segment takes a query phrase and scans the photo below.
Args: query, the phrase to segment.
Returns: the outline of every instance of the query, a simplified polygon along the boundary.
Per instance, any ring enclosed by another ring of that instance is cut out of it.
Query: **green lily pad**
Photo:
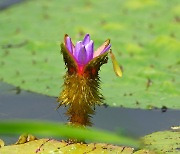
[[[66,141],[59,141],[51,139],[41,139],[33,141],[24,144],[18,145],[5,146],[1,148],[0,149],[0,153],[5,154],[5,153],[9,153],[9,154],[13,152],[13,154],[22,154],[25,152],[30,154],[35,153],[52,153],[56,154],[61,153],[75,154],[90,153],[113,153],[117,153],[123,151],[122,153],[127,154],[131,154],[134,149],[129,147],[125,147],[115,146],[109,144],[97,143],[84,144],[78,143],[74,144],[65,142]]]
[[[180,131],[178,130],[176,131],[162,131],[153,133],[144,137],[143,138],[144,142],[146,146],[144,146],[148,149],[150,149],[157,152],[164,153],[169,153],[167,154],[173,153],[175,154],[180,153]]]
[[[0,79],[3,81],[27,90],[50,96],[58,96],[61,90],[61,86],[63,83],[63,76],[65,73],[64,65],[60,51],[60,42],[62,42],[64,34],[67,33],[72,37],[73,42],[80,41],[85,33],[90,33],[96,48],[104,42],[107,38],[111,39],[113,52],[116,56],[117,60],[124,70],[122,78],[118,78],[113,73],[113,68],[111,62],[101,68],[100,74],[102,81],[102,92],[106,99],[105,103],[114,106],[118,106],[132,108],[140,108],[144,109],[151,108],[160,108],[165,105],[167,108],[180,109],[179,99],[180,85],[180,63],[179,58],[180,42],[178,0],[169,1],[159,0],[158,1],[152,0],[145,1],[139,0],[116,1],[112,2],[107,0],[101,1],[85,1],[77,0],[72,2],[71,0],[53,0],[55,1],[43,0],[35,1],[31,0],[20,4],[0,12],[0,31],[1,35],[0,62]]]

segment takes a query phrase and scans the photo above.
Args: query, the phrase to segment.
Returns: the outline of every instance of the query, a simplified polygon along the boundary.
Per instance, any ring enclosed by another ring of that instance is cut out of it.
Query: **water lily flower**
[[[71,123],[77,125],[90,126],[91,124],[90,119],[90,115],[94,113],[95,105],[99,105],[103,104],[104,98],[100,91],[100,78],[98,72],[103,64],[107,63],[108,59],[108,52],[112,60],[114,69],[117,75],[120,76],[122,74],[119,66],[110,48],[111,48],[110,40],[108,39],[96,50],[94,50],[94,42],[90,39],[90,35],[86,34],[83,40],[78,42],[74,45],[72,42],[70,37],[66,34],[64,38],[64,43],[61,44],[61,50],[67,70],[67,73],[65,74],[64,81],[63,89],[58,98],[59,107],[63,105],[69,107],[66,114],[67,114]]]
[[[76,61],[79,66],[83,66],[85,65],[94,58],[108,51],[109,51],[110,47],[111,47],[110,40],[105,41],[103,45],[99,47],[95,52],[94,49],[94,44],[93,40],[90,40],[90,35],[88,34],[86,34],[83,40],[84,41],[78,41],[74,47],[74,44],[72,42],[70,37],[66,34],[65,37],[65,45],[68,50],[74,57]]]
[[[86,34],[83,40],[76,43],[76,45],[73,44],[70,37],[66,34],[64,38],[64,44],[66,49],[69,53],[73,59],[76,64],[77,68],[79,74],[82,74],[85,67],[85,66],[95,58],[105,53],[110,50],[111,46],[110,41],[109,39],[104,42],[95,52],[94,49],[94,44],[93,40],[90,39],[90,35],[88,34]]]

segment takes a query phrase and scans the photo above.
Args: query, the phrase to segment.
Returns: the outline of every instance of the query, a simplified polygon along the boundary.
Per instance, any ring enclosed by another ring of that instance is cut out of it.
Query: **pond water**
[[[112,131],[118,132],[119,129],[123,130],[130,135],[140,137],[155,131],[166,130],[170,128],[171,126],[180,124],[180,111],[176,110],[172,110],[168,109],[166,112],[162,112],[162,111],[158,109],[154,110],[128,109],[111,107],[97,106],[96,109],[96,114],[92,118],[93,124],[94,122],[94,127]],[[67,108],[61,107],[58,111],[55,110],[57,106],[56,98],[46,96],[42,95],[21,90],[13,86],[0,82],[0,120],[13,119],[24,119],[43,120],[47,120],[65,123],[67,122],[67,118],[64,114]],[[4,140],[8,144],[13,143],[17,140],[17,136],[0,136],[0,138]]]

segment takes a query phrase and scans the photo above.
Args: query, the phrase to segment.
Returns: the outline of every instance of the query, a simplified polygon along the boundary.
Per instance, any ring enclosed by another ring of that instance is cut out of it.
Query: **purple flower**
[[[84,41],[78,41],[75,46],[73,44],[70,37],[66,34],[65,37],[64,42],[65,40],[65,46],[70,54],[73,55],[73,56],[75,60],[78,65],[78,66],[82,67],[84,66],[94,58],[106,52],[110,49],[111,46],[110,41],[109,39],[104,42],[95,52],[94,49],[94,44],[93,40],[90,39],[90,35],[88,34],[86,34],[83,40]]]

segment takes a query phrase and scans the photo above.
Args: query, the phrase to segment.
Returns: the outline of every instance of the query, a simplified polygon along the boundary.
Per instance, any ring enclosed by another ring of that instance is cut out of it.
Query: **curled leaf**
[[[112,50],[110,50],[110,56],[113,64],[114,72],[115,72],[117,76],[122,77],[122,71],[113,53],[112,54]]]

